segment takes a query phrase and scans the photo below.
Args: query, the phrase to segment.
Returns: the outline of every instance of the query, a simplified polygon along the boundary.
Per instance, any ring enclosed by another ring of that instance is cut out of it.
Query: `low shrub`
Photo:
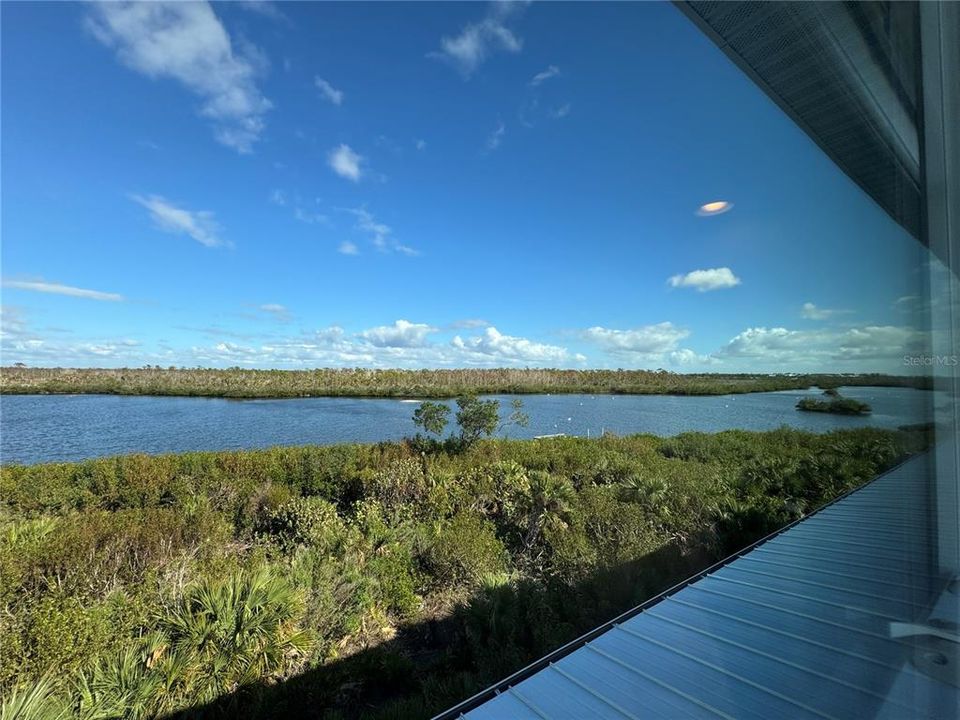
[[[506,567],[506,553],[503,543],[498,539],[494,524],[473,512],[465,511],[457,514],[447,523],[443,525],[427,551],[424,559],[427,570],[435,582],[442,586],[466,585],[473,586],[480,582],[484,576],[504,571]]]

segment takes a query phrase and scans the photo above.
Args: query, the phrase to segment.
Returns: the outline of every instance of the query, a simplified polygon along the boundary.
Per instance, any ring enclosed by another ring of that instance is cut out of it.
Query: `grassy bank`
[[[644,436],[528,441],[482,440],[458,452],[419,452],[412,442],[154,456],[136,455],[74,463],[0,468],[0,691],[8,717],[140,718],[162,715],[243,717],[424,718],[873,476],[925,445],[926,434],[865,429],[819,435],[785,429],[763,433],[688,434],[668,439]],[[33,710],[13,716],[18,702]]]
[[[240,398],[273,398],[321,396],[448,398],[465,394],[544,393],[715,395],[809,388],[814,385],[825,388],[858,385],[930,388],[930,378],[872,374],[848,375],[679,374],[662,371],[514,369],[406,370],[330,369],[287,371],[281,370],[141,368],[137,369],[0,368],[0,394],[68,393],[197,396]]]

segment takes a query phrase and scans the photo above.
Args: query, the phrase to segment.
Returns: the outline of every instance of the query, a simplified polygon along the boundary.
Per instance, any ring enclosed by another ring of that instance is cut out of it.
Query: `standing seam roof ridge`
[[[697,587],[698,590],[722,596],[740,602],[746,602],[757,605],[779,612],[795,615],[816,623],[830,625],[845,630],[862,634],[897,645],[906,645],[904,641],[874,632],[866,629],[840,623],[786,608],[781,607],[753,599],[724,593],[703,587]]]
[[[743,581],[717,576],[710,576],[719,581],[733,583],[749,587],[763,591],[788,597],[792,597],[820,604],[836,607],[845,611],[853,610],[861,613],[875,616],[888,621],[899,621],[902,619],[895,616],[877,612],[856,606],[846,605],[825,600],[788,591],[766,587]]]
[[[821,533],[819,528],[804,535],[799,539],[813,541],[821,539],[829,539],[833,545],[837,545],[855,547],[861,547],[875,550],[878,547],[869,543],[859,542],[832,535],[829,533]],[[910,553],[901,546],[893,545],[887,547],[892,553],[898,556],[910,557]],[[814,531],[818,534],[813,535]]]
[[[788,582],[812,586],[850,595],[855,595],[870,598],[876,598],[876,595],[855,590],[848,589],[823,583],[796,578],[781,576],[766,572],[753,570],[741,567],[731,568],[731,571],[741,572],[766,577],[782,580]],[[911,601],[888,597],[884,597],[884,602],[891,602],[909,606],[921,610],[926,609],[926,604],[919,604]]]
[[[795,543],[797,541],[792,541],[790,545],[801,549],[812,550],[823,552],[825,551],[834,554],[851,555],[858,558],[862,558],[865,553],[848,550],[846,550],[820,545],[820,546]]]
[[[792,661],[717,635],[674,619],[661,616],[652,608],[645,613],[659,620],[685,628],[695,633],[709,637],[719,642],[737,647],[749,653],[754,654],[825,680],[848,688],[854,691],[868,695],[886,702],[886,697],[870,689],[841,679],[798,664]],[[908,707],[900,703],[895,703],[902,707]]]
[[[886,547],[895,548],[900,546],[896,543],[889,540],[898,539],[907,539],[912,542],[919,541],[923,542],[931,539],[931,535],[923,536],[918,533],[910,534],[892,534],[884,532],[870,532],[865,529],[856,532],[831,528],[819,527],[815,529],[803,529],[806,531],[796,533],[794,537],[800,536],[804,537],[815,532],[818,537],[836,538],[846,541],[850,544],[863,544],[860,540],[871,539],[870,545],[874,546],[872,540],[882,544]]]
[[[831,571],[817,569],[817,572],[821,574],[841,577],[860,582],[887,585],[898,588],[905,589],[909,589],[914,587],[912,585],[874,578],[870,578]],[[740,560],[764,564],[776,567],[781,567],[783,566],[773,561],[747,556]],[[806,568],[798,567],[800,571]]]
[[[622,715],[633,720],[640,720],[637,716],[626,710],[610,699],[599,693],[578,680],[572,675],[561,669],[554,663],[549,663],[548,668],[559,674],[568,681],[576,685],[605,705],[609,706]]]
[[[942,580],[941,576],[928,574],[906,569],[894,568],[890,565],[884,566],[879,566],[843,560],[838,560],[834,558],[832,562],[839,565],[846,565],[865,569],[869,569],[901,576],[906,575],[912,575],[927,580],[934,580],[938,581]],[[822,558],[814,557],[807,555],[802,555],[792,552],[787,552],[777,549],[763,547],[755,549],[757,552],[770,553],[781,555],[794,559],[794,558],[812,561],[822,561]]]
[[[891,670],[899,670],[900,666],[885,662],[874,657],[869,656],[846,649],[834,646],[803,636],[740,617],[711,608],[704,607],[688,601],[674,598],[667,598],[668,602],[681,605],[705,613],[714,614],[736,622],[754,627],[761,631],[784,636],[796,641],[816,646],[828,651],[848,656],[861,661],[872,663]]]
[[[618,630],[626,633],[686,658],[695,663],[702,665],[751,687],[827,720],[839,720],[833,716],[829,715],[763,685],[753,681],[738,674],[666,644],[627,628],[620,624],[615,624],[612,630]]]
[[[725,720],[736,720],[735,718],[703,701],[698,699],[660,679],[641,670],[632,664],[596,647],[592,641],[588,641],[584,647],[631,671],[660,686],[672,693],[692,703]]]
[[[534,704],[526,698],[514,687],[511,687],[506,690],[506,693],[514,697],[530,710],[532,712],[539,717],[545,720],[550,720],[549,717]]]

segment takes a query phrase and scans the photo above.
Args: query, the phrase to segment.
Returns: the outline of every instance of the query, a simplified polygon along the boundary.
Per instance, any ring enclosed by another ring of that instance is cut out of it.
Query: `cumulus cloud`
[[[323,98],[336,106],[340,106],[344,98],[344,92],[335,88],[326,80],[316,75],[314,81]]]
[[[584,339],[595,344],[608,354],[639,359],[654,359],[677,349],[679,342],[689,336],[689,330],[677,327],[669,321],[625,330],[612,329],[596,326],[581,332]]]
[[[265,128],[264,116],[271,107],[271,102],[260,93],[256,81],[265,62],[261,52],[247,43],[239,52],[208,2],[100,2],[92,5],[88,25],[96,38],[116,52],[120,61],[130,68],[151,78],[166,78],[175,80],[201,99],[200,114],[212,121],[215,137],[221,143],[242,153],[249,153]]]
[[[695,270],[685,274],[673,275],[668,281],[671,287],[689,287],[701,292],[734,287],[741,284],[741,280],[727,267],[709,269]]]
[[[484,333],[474,337],[456,337],[450,342],[431,342],[429,336],[442,331],[431,325],[400,320],[391,325],[376,327],[351,336],[338,326],[333,326],[297,337],[279,338],[257,345],[222,340],[209,347],[192,347],[190,362],[220,366],[241,365],[252,367],[371,367],[386,368],[538,366],[542,367],[581,365],[585,360],[584,356],[570,353],[564,348],[501,334],[494,328],[487,328]]]
[[[713,355],[720,360],[748,360],[753,363],[773,365],[780,369],[807,368],[814,367],[821,370],[833,369],[848,363],[854,364],[859,369],[883,367],[887,369],[902,368],[902,356],[923,353],[929,339],[926,333],[907,326],[866,326],[837,330],[792,330],[782,327],[767,328],[763,327],[749,328],[738,334]]]
[[[708,365],[717,362],[714,358],[708,355],[701,355],[692,350],[687,348],[671,351],[667,356],[669,362],[674,365]]]
[[[549,65],[546,69],[538,73],[530,80],[529,85],[535,87],[550,79],[559,75],[560,71],[558,67],[554,65]]]
[[[75,287],[53,282],[46,282],[41,280],[33,281],[4,280],[1,285],[8,288],[76,297],[100,301],[106,301],[119,302],[124,300],[123,296],[119,294]]]
[[[825,320],[840,314],[846,314],[852,311],[847,310],[821,308],[810,302],[805,302],[801,309],[801,316],[806,319],[813,320]]]
[[[362,171],[361,166],[364,162],[364,158],[355,152],[346,144],[341,144],[330,151],[328,155],[328,165],[337,175],[357,183],[361,179]]]
[[[543,365],[557,365],[566,363],[572,359],[582,363],[586,358],[579,354],[572,356],[566,348],[535,342],[525,338],[509,336],[501,333],[494,327],[487,327],[482,334],[464,339],[458,335],[453,338],[451,345],[458,350],[490,357],[503,362],[522,362]]]
[[[518,3],[510,2],[492,2],[486,15],[482,20],[466,25],[458,35],[450,37],[446,36],[441,39],[441,52],[429,53],[429,56],[443,60],[458,68],[465,78],[469,78],[486,59],[497,51],[517,53],[522,49],[522,40],[508,26],[509,22],[522,6]]]
[[[416,348],[425,346],[429,334],[437,332],[437,328],[426,324],[412,323],[406,320],[400,319],[390,326],[375,327],[360,333],[360,337],[376,347]]]
[[[164,232],[186,235],[207,247],[214,247],[230,245],[220,237],[220,229],[214,218],[213,212],[207,211],[191,211],[178,207],[161,196],[157,195],[144,196],[133,194],[130,198],[147,209],[156,227]]]

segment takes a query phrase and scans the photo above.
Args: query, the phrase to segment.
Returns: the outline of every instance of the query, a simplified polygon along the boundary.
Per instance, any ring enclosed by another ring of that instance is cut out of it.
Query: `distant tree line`
[[[0,368],[0,394],[85,393],[263,398],[334,396],[420,398],[426,399],[497,394],[566,393],[708,395],[847,386],[882,386],[932,389],[933,381],[929,376],[780,374],[681,374],[664,371],[630,370],[489,369],[421,370],[325,369],[305,370],[201,369],[148,367],[133,369],[26,368],[17,366]]]

